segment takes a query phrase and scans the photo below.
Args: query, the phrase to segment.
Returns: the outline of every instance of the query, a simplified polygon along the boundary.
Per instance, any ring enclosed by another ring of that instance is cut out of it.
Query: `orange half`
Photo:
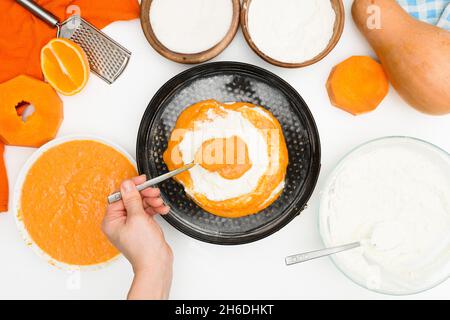
[[[54,38],[47,43],[41,50],[41,67],[45,78],[52,87],[61,94],[69,96],[80,92],[86,85],[90,73],[89,64],[85,53],[81,47],[72,41],[60,38]]]

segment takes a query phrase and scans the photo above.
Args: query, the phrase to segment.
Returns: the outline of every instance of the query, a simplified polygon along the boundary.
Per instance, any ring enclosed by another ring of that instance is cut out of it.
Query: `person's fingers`
[[[144,202],[147,206],[154,207],[159,207],[163,205],[164,204],[162,199],[159,197],[155,198],[144,198]]]
[[[153,198],[160,196],[160,191],[158,188],[154,188],[150,187],[150,188],[145,189],[140,192],[142,197]],[[135,184],[136,185],[143,184],[146,180],[146,175],[142,175],[131,179]]]
[[[107,207],[105,214],[103,218],[101,227],[103,232],[108,236],[112,236],[117,228],[124,224],[126,219],[126,213],[124,209],[123,203],[120,201],[121,204],[115,203]]]
[[[125,207],[123,201],[117,201],[113,203],[108,205],[107,212],[108,215],[108,212],[119,211],[124,211],[125,209]],[[143,175],[136,177],[132,178],[132,180],[136,186],[137,185],[143,183],[146,181],[146,176],[144,175]]]
[[[170,211],[170,207],[166,206],[167,205],[163,205],[159,207],[154,207],[153,209],[156,214],[165,215],[169,213]]]
[[[153,207],[147,207],[145,210],[145,211],[148,215],[154,217],[152,216],[157,215],[157,213],[155,212]]]
[[[146,180],[146,175],[142,175],[137,177],[132,178],[132,180],[136,186],[137,185],[144,183]]]
[[[161,196],[160,195],[160,190],[157,188],[148,188],[140,192],[143,197],[153,198]]]
[[[144,214],[144,211],[142,198],[136,187],[135,183],[131,180],[127,180],[122,183],[121,188],[122,197],[123,203],[127,212],[127,215],[130,217],[134,215]]]
[[[124,205],[122,201],[119,201],[114,203],[107,206],[105,214],[103,220],[104,223],[108,223],[111,221],[117,221],[118,219],[126,217],[126,213]]]
[[[170,208],[167,206],[163,206],[156,208],[152,207],[148,207],[145,211],[148,215],[152,217],[156,215],[165,215],[169,213],[170,212]]]
[[[113,203],[108,205],[106,212],[106,215],[108,215],[115,212],[124,212],[125,209],[124,204],[122,201],[117,201]]]

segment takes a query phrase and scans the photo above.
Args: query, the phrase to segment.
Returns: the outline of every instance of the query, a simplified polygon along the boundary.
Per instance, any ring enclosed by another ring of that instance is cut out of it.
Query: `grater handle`
[[[59,19],[51,13],[38,5],[34,1],[30,0],[16,0],[16,2],[32,13],[39,18],[52,27],[57,27],[59,24]]]

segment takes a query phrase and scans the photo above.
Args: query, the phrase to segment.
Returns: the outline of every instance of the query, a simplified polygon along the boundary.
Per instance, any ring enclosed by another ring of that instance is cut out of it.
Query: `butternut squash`
[[[354,22],[373,48],[377,55],[392,85],[406,102],[421,112],[433,115],[442,115],[450,113],[450,32],[420,21],[413,18],[397,4],[395,0],[354,0],[352,8],[352,14]]]
[[[58,95],[50,85],[42,81],[27,76],[21,75],[0,85],[0,140],[9,145],[31,147],[38,147],[51,140],[56,136],[63,119],[63,104]],[[24,111],[20,108],[27,103],[34,105],[35,112],[24,121],[20,115]],[[18,110],[15,109],[19,106]]]

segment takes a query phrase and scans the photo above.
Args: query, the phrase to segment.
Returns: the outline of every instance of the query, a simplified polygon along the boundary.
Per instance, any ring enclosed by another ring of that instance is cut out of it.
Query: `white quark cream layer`
[[[362,247],[335,255],[334,260],[343,271],[361,285],[384,292],[395,294],[403,294],[416,292],[426,289],[444,279],[450,274],[450,159],[448,154],[424,142],[402,138],[390,138],[369,143],[353,153],[341,163],[330,178],[321,200],[320,213],[321,232],[326,245],[330,246],[362,241]]]
[[[189,170],[190,175],[193,183],[193,190],[187,190],[188,193],[191,192],[202,194],[211,201],[222,201],[244,195],[250,193],[255,190],[261,177],[265,174],[269,166],[269,157],[268,146],[263,134],[248,120],[239,112],[223,109],[222,110],[226,112],[226,116],[218,115],[213,111],[209,109],[208,114],[209,121],[196,122],[193,131],[188,131],[178,146],[184,163],[189,163],[193,161],[196,153],[202,146],[204,142],[213,139],[237,136],[245,142],[247,146],[249,159],[252,164],[251,168],[240,178],[232,180],[224,178],[216,172],[211,172],[198,165]]]

